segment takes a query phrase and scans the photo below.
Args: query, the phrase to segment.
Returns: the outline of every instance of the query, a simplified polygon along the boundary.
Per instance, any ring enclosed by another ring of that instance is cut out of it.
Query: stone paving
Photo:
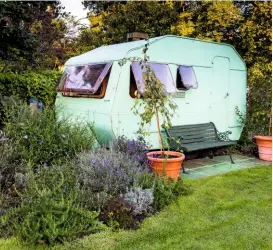
[[[219,174],[226,173],[231,171],[249,168],[261,165],[270,165],[273,163],[269,162],[263,161],[253,157],[249,157],[240,155],[232,155],[235,164],[232,164],[228,155],[224,155],[222,156],[216,156],[212,159],[206,158],[197,159],[184,161],[184,167],[186,172],[185,174],[181,172],[181,177],[184,179],[197,179]]]

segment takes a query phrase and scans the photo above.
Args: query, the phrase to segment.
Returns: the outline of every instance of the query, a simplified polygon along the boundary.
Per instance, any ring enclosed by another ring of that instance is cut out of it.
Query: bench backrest
[[[196,143],[201,142],[199,143],[212,141],[216,141],[220,140],[218,139],[215,127],[213,123],[205,123],[203,124],[186,125],[180,126],[174,126],[168,129],[167,133],[170,138],[169,139],[170,143],[175,143],[171,138],[180,139],[180,143],[184,144],[183,145],[187,144]]]

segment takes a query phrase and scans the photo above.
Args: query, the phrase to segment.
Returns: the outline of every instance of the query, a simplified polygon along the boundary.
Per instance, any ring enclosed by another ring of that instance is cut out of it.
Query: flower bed
[[[155,176],[150,170],[146,155],[149,148],[144,141],[130,140],[120,136],[114,141],[109,149],[104,148],[92,149],[94,135],[88,133],[88,127],[76,126],[64,119],[55,119],[56,110],[46,110],[32,114],[26,105],[13,104],[7,108],[6,118],[6,125],[1,135],[0,142],[0,185],[1,189],[0,204],[0,229],[1,235],[8,236],[17,235],[21,240],[34,244],[47,244],[51,245],[80,237],[103,230],[108,227],[114,230],[121,229],[137,229],[144,218],[152,215],[160,210],[177,198],[180,194],[186,194],[187,190],[181,179],[171,182],[165,177]]]

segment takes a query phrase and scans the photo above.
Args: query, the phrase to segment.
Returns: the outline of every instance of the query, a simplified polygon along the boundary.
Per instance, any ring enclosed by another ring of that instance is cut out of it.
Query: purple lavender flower
[[[2,137],[1,139],[0,137],[0,141],[6,141],[10,139],[6,137]]]

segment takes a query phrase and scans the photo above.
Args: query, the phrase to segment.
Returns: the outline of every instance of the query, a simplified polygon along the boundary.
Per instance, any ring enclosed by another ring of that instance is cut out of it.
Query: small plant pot
[[[258,148],[259,154],[259,158],[262,160],[272,162],[272,136],[257,136],[253,137],[255,138]]]
[[[162,157],[161,159],[159,156],[162,156],[163,151],[154,151],[152,152],[147,153],[147,157],[150,162],[150,166],[153,172],[154,172],[158,175],[164,175],[164,174],[168,177],[173,178],[171,179],[177,180],[180,175],[180,171],[182,166],[182,163],[185,158],[185,155],[181,153],[172,151],[164,151],[164,155],[168,157],[166,158]]]

